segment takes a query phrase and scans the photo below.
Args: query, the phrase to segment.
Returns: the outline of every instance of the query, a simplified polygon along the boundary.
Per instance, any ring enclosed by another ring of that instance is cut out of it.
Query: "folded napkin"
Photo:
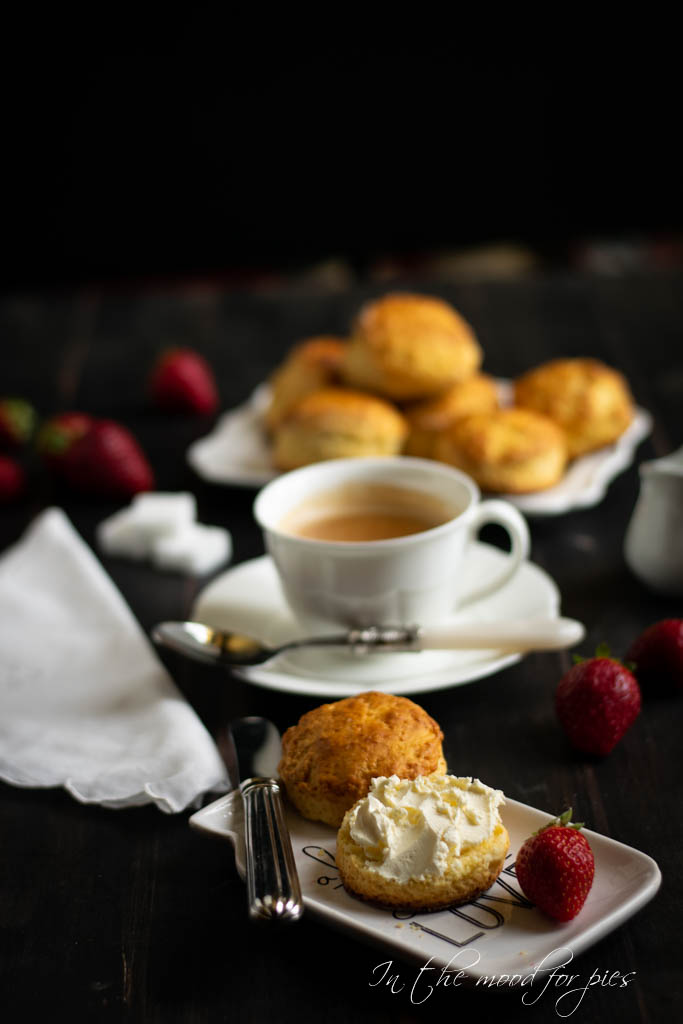
[[[0,558],[0,777],[11,784],[34,787],[64,786],[78,801],[118,808],[154,802],[165,812],[178,812],[212,789],[228,789],[224,766],[209,733],[174,685],[119,591],[61,510],[51,507],[37,518],[20,541]]]

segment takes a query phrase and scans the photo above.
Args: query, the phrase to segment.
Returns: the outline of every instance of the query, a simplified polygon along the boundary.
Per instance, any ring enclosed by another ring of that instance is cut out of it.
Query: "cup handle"
[[[517,571],[522,561],[528,557],[530,550],[530,535],[526,520],[514,506],[505,501],[493,499],[481,502],[475,509],[470,526],[470,539],[475,539],[481,527],[488,523],[495,523],[501,525],[509,535],[511,542],[511,549],[507,559],[507,565],[488,583],[465,594],[461,599],[459,607],[471,604],[501,588]]]

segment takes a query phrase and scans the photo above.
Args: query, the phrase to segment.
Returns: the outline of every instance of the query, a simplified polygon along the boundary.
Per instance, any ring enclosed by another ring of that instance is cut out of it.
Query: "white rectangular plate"
[[[574,920],[564,924],[553,922],[522,897],[514,872],[516,853],[527,837],[554,816],[510,799],[501,811],[511,842],[507,863],[497,883],[470,905],[432,913],[400,913],[371,906],[349,895],[342,886],[335,865],[336,831],[328,826],[305,820],[293,811],[288,811],[288,822],[306,910],[334,926],[400,957],[463,973],[469,980],[516,975],[522,978],[567,962],[628,919],[657,893],[661,880],[658,866],[648,855],[584,828],[595,857],[595,879],[585,905]],[[192,815],[189,823],[198,830],[230,839],[234,845],[237,869],[243,878],[245,870],[240,791],[233,791]]]
[[[263,416],[269,400],[268,385],[261,385],[246,403],[222,415],[210,433],[192,444],[187,452],[187,460],[198,475],[209,482],[249,487],[260,487],[278,474],[272,465],[268,443],[263,426]],[[593,506],[602,500],[610,482],[632,462],[636,447],[652,430],[652,417],[644,409],[637,408],[632,422],[624,433],[615,443],[573,460],[560,482],[552,488],[535,493],[502,496],[528,515],[540,516],[561,514],[577,508]],[[498,381],[502,404],[508,404],[511,388],[510,382],[502,379]]]

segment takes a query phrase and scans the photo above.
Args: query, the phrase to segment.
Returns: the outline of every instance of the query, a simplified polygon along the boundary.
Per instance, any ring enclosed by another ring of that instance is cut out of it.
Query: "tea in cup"
[[[425,624],[441,621],[459,608],[501,588],[515,573],[530,551],[527,523],[515,507],[502,500],[481,500],[477,483],[459,470],[438,462],[411,457],[338,459],[317,463],[286,473],[267,484],[257,496],[253,513],[263,531],[266,547],[276,566],[285,596],[300,623],[310,629],[375,625]],[[499,574],[475,590],[463,594],[461,586],[463,560],[470,542],[485,523],[501,524],[510,536],[511,549]]]

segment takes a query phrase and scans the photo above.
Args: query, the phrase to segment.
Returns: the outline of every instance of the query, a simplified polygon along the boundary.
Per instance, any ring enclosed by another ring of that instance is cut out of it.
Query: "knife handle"
[[[275,779],[255,777],[245,780],[240,787],[243,798],[245,830],[248,908],[251,919],[292,921],[298,919],[303,912],[303,901],[290,838],[286,823],[280,787]]]

